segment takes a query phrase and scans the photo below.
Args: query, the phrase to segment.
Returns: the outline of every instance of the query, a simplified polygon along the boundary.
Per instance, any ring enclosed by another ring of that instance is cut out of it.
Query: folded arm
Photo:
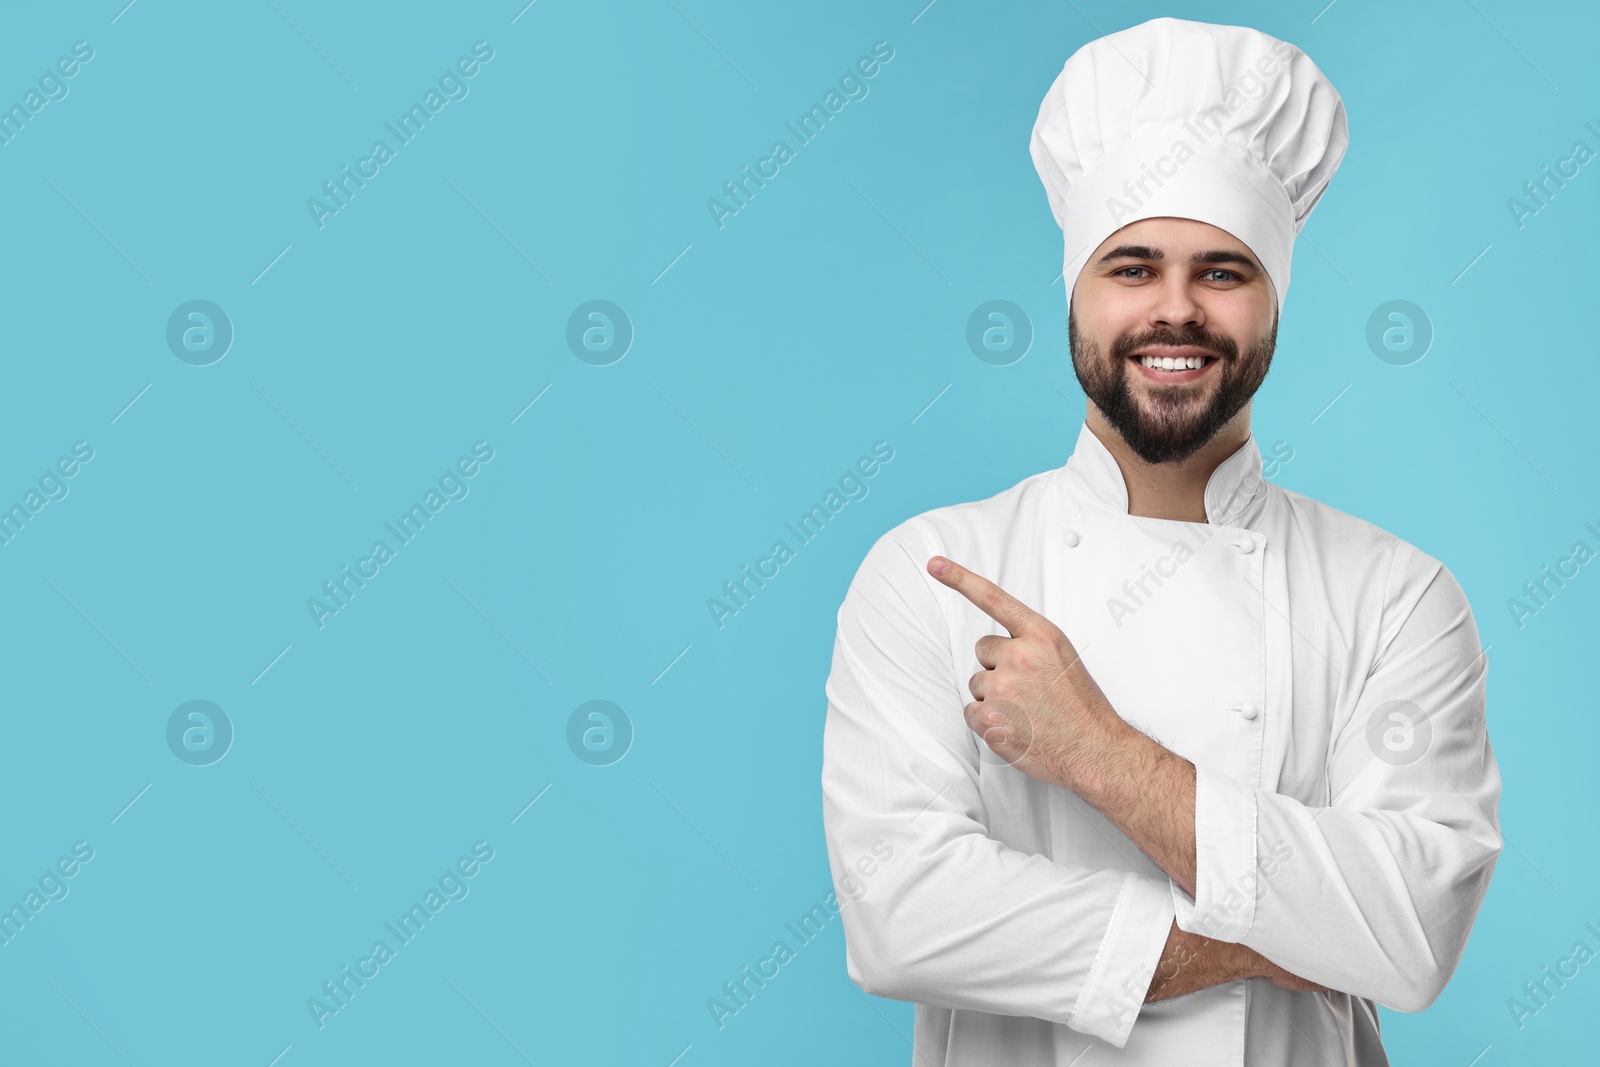
[[[1500,778],[1485,728],[1486,665],[1465,595],[1447,568],[1423,565],[1409,545],[1400,547],[1385,597],[1379,656],[1330,744],[1328,804],[1313,806],[1202,768],[1186,770],[1147,751],[1140,771],[1155,776],[1142,782],[1108,772],[1086,796],[1170,874],[1179,928],[1252,948],[1290,976],[1412,1013],[1432,1004],[1456,969],[1501,846],[1497,818]],[[1193,841],[1186,839],[1149,812],[1151,794],[1162,788],[1188,801],[1187,775],[1193,778]]]
[[[1327,988],[1301,978],[1278,966],[1254,950],[1238,943],[1216,940],[1184,930],[1174,922],[1145,998],[1149,1002],[1180,996],[1231,981],[1254,978],[1266,979],[1288,990],[1326,992]]]
[[[1124,1047],[1174,925],[1175,905],[1169,882],[1130,871],[1089,869],[1009,847],[990,834],[991,815],[979,790],[980,745],[961,715],[967,699],[952,677],[949,631],[921,556],[907,551],[890,531],[871,548],[841,606],[829,680],[822,783],[826,840],[843,916],[848,974],[866,992],[926,1004],[1049,1020]],[[854,874],[856,861],[881,840],[892,846],[894,858],[861,883]]]

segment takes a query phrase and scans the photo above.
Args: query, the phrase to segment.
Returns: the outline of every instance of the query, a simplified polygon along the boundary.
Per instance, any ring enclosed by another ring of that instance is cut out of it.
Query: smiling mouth
[[[1141,374],[1153,381],[1175,384],[1198,380],[1219,360],[1214,355],[1184,354],[1173,356],[1162,356],[1150,354],[1136,354],[1126,357],[1139,368]]]

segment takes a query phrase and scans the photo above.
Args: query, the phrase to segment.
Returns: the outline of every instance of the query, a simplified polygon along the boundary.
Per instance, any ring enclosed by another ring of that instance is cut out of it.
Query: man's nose
[[[1187,281],[1182,279],[1166,279],[1156,294],[1156,299],[1150,310],[1150,324],[1179,328],[1204,325],[1205,317],[1203,308],[1196,299]]]

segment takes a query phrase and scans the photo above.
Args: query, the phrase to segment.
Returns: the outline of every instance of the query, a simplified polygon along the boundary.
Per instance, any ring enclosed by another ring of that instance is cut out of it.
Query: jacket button
[[[1245,554],[1249,554],[1255,550],[1257,546],[1254,535],[1247,535],[1234,545],[1239,551]]]
[[[1259,714],[1259,708],[1253,703],[1246,702],[1235,709],[1242,719],[1253,720]]]
[[[1080,538],[1076,531],[1068,529],[1063,531],[1060,539],[1069,547],[1075,547],[1080,543]]]

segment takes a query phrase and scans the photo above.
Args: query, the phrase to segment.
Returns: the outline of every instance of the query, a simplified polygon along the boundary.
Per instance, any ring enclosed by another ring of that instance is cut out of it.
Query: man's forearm
[[[1145,999],[1147,1003],[1184,995],[1227,982],[1260,976],[1252,972],[1247,954],[1251,954],[1251,950],[1234,943],[1215,940],[1182,930],[1174,921]]]
[[[1079,795],[1100,811],[1191,896],[1195,896],[1197,860],[1195,829],[1195,766],[1125,722],[1102,736],[1092,770],[1076,775]],[[1303,979],[1242,944],[1216,940],[1182,930],[1174,921],[1146,997],[1147,1002],[1177,997],[1234,980],[1264,978],[1288,990],[1328,992],[1327,988]]]
[[[1090,749],[1081,767],[1072,776],[1074,791],[1103,814],[1192,897],[1196,893],[1195,774],[1194,765],[1119,718]]]
[[[1298,991],[1328,991],[1325,987],[1307,981],[1280,967],[1253,950],[1241,944],[1216,940],[1182,930],[1174,922],[1145,998],[1146,1003],[1180,996],[1231,981],[1253,978],[1265,978],[1286,989]]]

